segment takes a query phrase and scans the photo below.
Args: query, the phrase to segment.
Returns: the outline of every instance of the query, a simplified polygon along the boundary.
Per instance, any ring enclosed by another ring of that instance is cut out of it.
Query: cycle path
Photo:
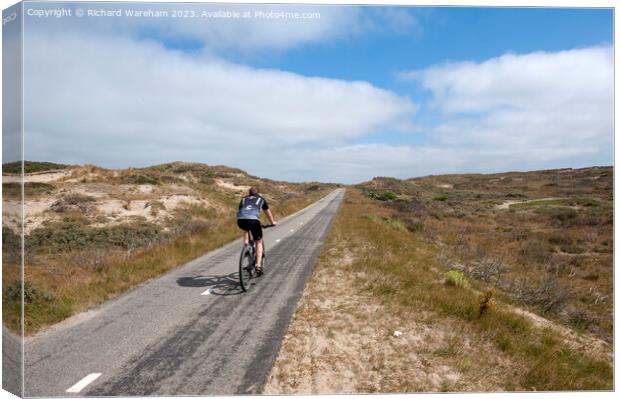
[[[284,220],[275,228],[265,231],[267,251],[266,272],[246,294],[238,287],[237,272],[241,240],[237,240],[169,272],[89,311],[74,317],[25,341],[25,396],[99,396],[222,395],[260,392],[279,349],[280,344],[304,287],[310,276],[344,194],[344,189],[337,189],[318,202]]]

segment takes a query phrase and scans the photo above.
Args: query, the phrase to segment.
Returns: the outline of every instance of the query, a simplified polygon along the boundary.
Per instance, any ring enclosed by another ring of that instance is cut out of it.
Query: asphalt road
[[[90,311],[77,316],[25,341],[25,396],[212,395],[259,393],[273,364],[289,322],[323,245],[344,194],[344,189],[338,189],[320,201],[284,220],[276,228],[265,230],[267,254],[265,266],[266,272],[246,294],[238,287],[237,272],[241,241],[238,240],[140,286]]]

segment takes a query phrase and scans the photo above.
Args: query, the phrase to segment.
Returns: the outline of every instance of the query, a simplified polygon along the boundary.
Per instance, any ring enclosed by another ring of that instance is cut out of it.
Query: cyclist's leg
[[[261,268],[262,264],[262,260],[263,248],[262,242],[263,234],[261,224],[259,220],[252,220],[251,230],[252,236],[255,242],[256,248],[256,266]]]
[[[261,240],[257,240],[255,241],[256,247],[256,267],[258,268],[262,267],[262,261],[263,249],[262,238]]]
[[[243,243],[246,247],[249,243],[249,237],[250,225],[249,221],[242,219],[238,219],[237,221],[238,227],[244,231],[243,239]]]
[[[248,246],[249,244],[249,231],[244,231],[243,240],[243,244],[244,246]]]

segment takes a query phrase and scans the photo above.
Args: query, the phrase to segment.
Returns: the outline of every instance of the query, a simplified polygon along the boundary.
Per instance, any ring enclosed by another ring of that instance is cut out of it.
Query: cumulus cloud
[[[426,69],[402,74],[405,79],[414,80],[433,95],[422,107],[423,111],[433,114],[438,123],[424,127],[430,140],[424,144],[384,144],[347,145],[286,153],[282,163],[288,165],[288,176],[313,175],[320,179],[353,182],[368,180],[373,176],[382,175],[403,178],[432,174],[453,173],[484,173],[514,170],[531,170],[561,167],[583,167],[613,163],[613,50],[609,47],[594,47],[549,53],[540,52],[520,55],[508,54],[479,63],[468,62],[450,63],[430,67]]]
[[[448,63],[423,70],[403,73],[403,78],[417,81],[424,88],[432,92],[433,98],[429,106],[441,114],[442,123],[432,131],[437,139],[443,145],[468,146],[483,149],[501,149],[517,151],[535,150],[544,158],[553,158],[570,148],[582,148],[585,155],[595,148],[602,154],[607,154],[606,161],[610,160],[613,131],[613,51],[611,47],[595,47],[550,53],[542,52],[521,55],[508,54],[479,63],[470,62]]]
[[[176,160],[191,160],[243,167],[255,173],[259,165],[267,165],[271,172],[265,176],[278,177],[287,166],[277,162],[285,151],[294,148],[331,147],[344,145],[354,139],[382,129],[406,132],[411,130],[411,119],[419,107],[406,98],[367,83],[308,77],[283,71],[253,68],[224,61],[215,57],[193,56],[167,49],[158,44],[93,36],[45,35],[29,34],[25,58],[25,79],[26,158],[126,167]]]

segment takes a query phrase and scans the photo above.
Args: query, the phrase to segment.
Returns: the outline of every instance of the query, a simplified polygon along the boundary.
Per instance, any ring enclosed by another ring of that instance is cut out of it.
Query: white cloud
[[[346,145],[335,148],[314,150],[296,155],[298,160],[311,160],[310,164],[299,162],[292,155],[286,161],[291,169],[291,176],[316,174],[320,179],[350,182],[362,181],[378,175],[404,178],[432,174],[476,172],[481,173],[514,170],[531,170],[561,167],[579,167],[613,164],[613,50],[609,47],[595,47],[551,53],[540,52],[522,55],[509,54],[480,63],[466,62],[445,64],[402,75],[407,78],[416,80],[434,95],[428,103],[422,105],[434,111],[438,124],[428,127],[429,142],[423,145],[392,145],[388,144]]]
[[[285,152],[317,146],[324,148],[345,145],[353,139],[383,129],[407,132],[418,106],[408,99],[366,83],[307,77],[282,71],[257,69],[226,62],[216,58],[205,58],[168,50],[157,44],[91,36],[48,35],[30,34],[25,59],[25,79],[26,158],[117,166],[145,165],[174,160],[189,160],[243,167],[254,173],[263,165],[271,172],[264,176],[277,177],[285,173],[286,165],[278,162]]]
[[[65,20],[30,18],[29,29],[47,33],[54,32],[72,32],[77,35],[83,35],[85,31],[102,36],[149,38],[165,42],[197,42],[204,46],[204,50],[216,54],[240,53],[244,55],[255,53],[266,54],[270,51],[284,51],[315,43],[330,43],[359,37],[364,34],[418,34],[421,29],[418,19],[414,13],[404,8],[288,4],[194,4],[186,3],[182,7],[177,4],[153,3],[100,3],[89,6],[94,10],[121,10],[123,17],[114,18],[100,17],[88,17]],[[169,18],[125,17],[126,10],[139,10],[168,11]],[[220,12],[222,16],[229,12],[250,12],[251,18],[200,18],[203,12]],[[299,19],[285,18],[258,18],[254,12],[271,13],[298,13],[305,16]],[[179,10],[191,13],[192,18],[172,18],[173,13]]]
[[[436,66],[424,70],[401,74],[406,78],[416,80],[433,94],[432,106],[441,113],[443,123],[435,130],[438,140],[445,145],[467,145],[479,148],[515,150],[546,150],[550,152],[564,148],[582,148],[587,151],[594,147],[601,148],[611,145],[613,134],[613,51],[611,47],[595,47],[550,53],[541,52],[522,55],[508,54],[479,63],[470,62],[452,63]]]
[[[344,38],[361,30],[360,21],[362,14],[359,8],[351,7],[326,7],[307,5],[203,5],[194,6],[195,10],[228,11],[250,11],[253,16],[256,11],[266,12],[295,12],[303,14],[318,13],[320,17],[297,19],[252,18],[246,20],[214,18],[207,21],[200,19],[186,19],[179,23],[171,23],[168,19],[143,22],[139,24],[131,22],[126,26],[133,32],[139,31],[147,27],[163,37],[174,38],[187,38],[200,40],[208,49],[219,52],[231,50],[250,52],[265,50],[285,50],[311,43]],[[162,6],[173,10],[175,6]]]

